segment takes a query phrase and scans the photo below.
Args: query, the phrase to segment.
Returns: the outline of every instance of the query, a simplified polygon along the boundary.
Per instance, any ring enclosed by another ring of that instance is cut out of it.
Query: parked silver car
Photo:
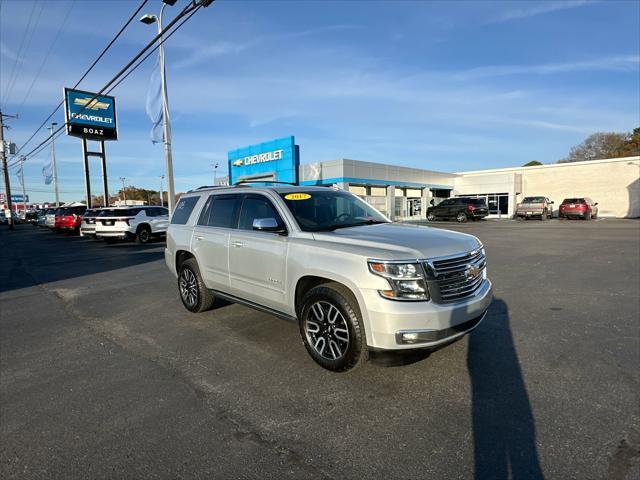
[[[392,223],[377,210],[351,193],[338,189],[318,187],[267,187],[234,186],[200,189],[183,195],[176,207],[167,233],[166,264],[177,279],[180,298],[188,311],[199,312],[211,309],[217,297],[242,304],[298,322],[303,343],[313,359],[328,370],[343,371],[354,367],[367,357],[369,350],[401,350],[436,347],[458,339],[475,328],[483,320],[492,298],[492,286],[487,277],[484,247],[477,238],[470,235],[428,227]]]

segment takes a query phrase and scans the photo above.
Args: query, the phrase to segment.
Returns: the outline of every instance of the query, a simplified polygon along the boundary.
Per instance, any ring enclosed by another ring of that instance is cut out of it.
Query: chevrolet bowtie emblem
[[[233,162],[233,166],[241,166],[243,165],[243,161],[242,159],[238,159]]]
[[[74,98],[74,104],[77,105],[82,106],[88,109],[95,110],[104,110],[109,108],[109,103],[101,102],[96,99],[92,99],[91,97],[86,97],[84,98]]]
[[[472,265],[468,265],[465,271],[465,274],[466,278],[470,280],[475,278],[476,277],[480,274],[481,270],[478,266]]]

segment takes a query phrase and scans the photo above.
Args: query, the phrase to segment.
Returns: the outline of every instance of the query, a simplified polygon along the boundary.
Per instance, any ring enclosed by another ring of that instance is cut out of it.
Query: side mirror
[[[550,204],[554,204],[555,202],[554,201],[550,201]]]
[[[266,218],[257,218],[253,220],[253,230],[280,233],[287,232],[283,226],[279,225],[276,219],[271,217]]]
[[[596,202],[592,205],[597,206],[598,204],[598,202]]]

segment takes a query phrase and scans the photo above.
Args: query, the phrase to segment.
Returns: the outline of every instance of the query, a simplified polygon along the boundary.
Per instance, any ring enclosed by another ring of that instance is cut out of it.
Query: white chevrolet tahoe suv
[[[310,356],[321,366],[334,371],[345,371],[364,361],[370,350],[400,350],[436,347],[454,341],[474,329],[483,319],[492,300],[492,286],[486,275],[484,248],[477,238],[470,235],[428,227],[393,223],[377,210],[353,194],[339,189],[321,187],[236,185],[229,187],[201,187],[182,196],[176,207],[167,233],[166,264],[177,278],[180,298],[190,312],[200,312],[211,309],[217,297],[298,322],[302,340]]]
[[[151,206],[130,206],[126,207],[115,207],[103,208],[95,219],[95,236],[104,239],[108,244],[119,240],[131,239],[143,244],[149,242],[153,236],[165,235],[169,222],[168,211],[165,207]]]

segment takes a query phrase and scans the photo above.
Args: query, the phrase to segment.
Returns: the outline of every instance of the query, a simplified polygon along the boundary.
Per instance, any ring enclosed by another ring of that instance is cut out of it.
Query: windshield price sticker
[[[311,198],[311,195],[306,193],[291,193],[284,196],[285,200],[306,200]]]

